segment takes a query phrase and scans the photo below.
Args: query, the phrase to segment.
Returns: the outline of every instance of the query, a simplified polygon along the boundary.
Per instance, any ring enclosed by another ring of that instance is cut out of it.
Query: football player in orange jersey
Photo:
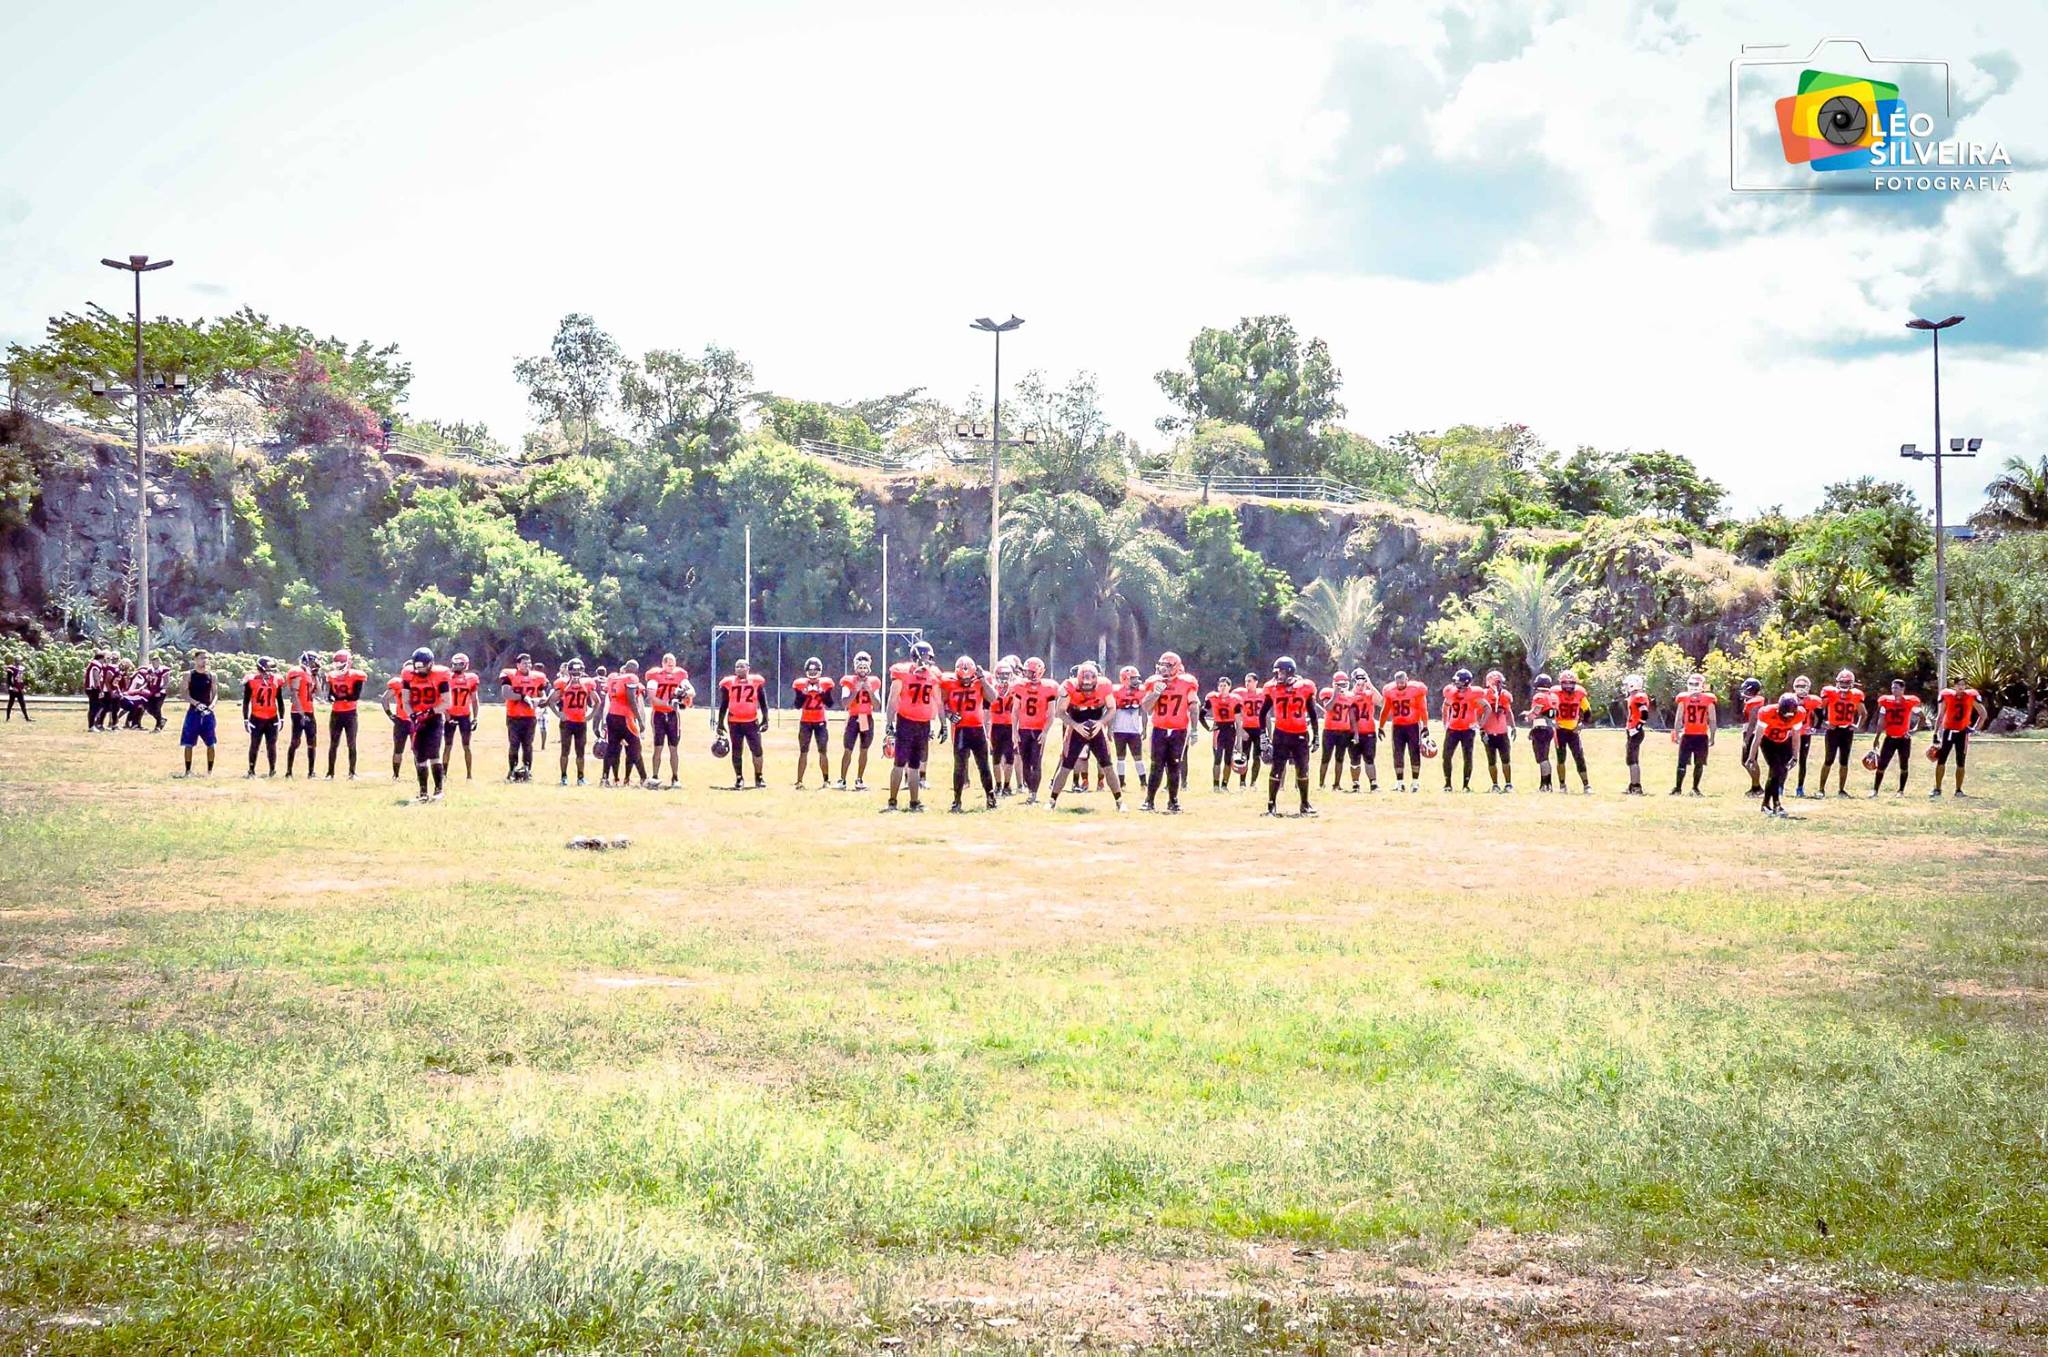
[[[1954,796],[1964,797],[1963,781],[1968,747],[1971,736],[1988,724],[1990,712],[1977,690],[1959,681],[1939,693],[1936,704],[1937,735],[1935,782],[1930,798],[1940,798],[1947,761],[1953,756],[1955,764]]]
[[[1760,728],[1754,718],[1763,707],[1774,703],[1763,695],[1761,679],[1753,677],[1745,679],[1739,688],[1742,700],[1741,717],[1744,735],[1739,762],[1750,772],[1752,783],[1748,796],[1763,797],[1763,764],[1756,746]]]
[[[1823,717],[1825,723],[1823,764],[1816,796],[1825,797],[1827,776],[1832,767],[1839,765],[1836,796],[1846,797],[1846,780],[1852,759],[1855,734],[1864,726],[1867,709],[1866,695],[1858,685],[1853,671],[1845,668],[1838,673],[1835,683],[1822,689]]]
[[[1355,708],[1349,673],[1340,669],[1333,674],[1330,685],[1320,692],[1319,701],[1324,713],[1323,740],[1316,781],[1318,791],[1325,787],[1333,758],[1337,767],[1336,790],[1342,792],[1345,767],[1350,760],[1352,744],[1352,729],[1355,723]]]
[[[1646,689],[1645,677],[1639,674],[1625,676],[1623,681],[1626,713],[1626,759],[1630,781],[1626,795],[1645,795],[1641,778],[1640,753],[1641,747],[1654,704]]]
[[[954,671],[939,678],[943,709],[951,727],[953,762],[953,796],[950,812],[963,814],[962,798],[971,762],[981,781],[987,810],[997,809],[997,799],[988,755],[987,722],[989,706],[994,697],[994,683],[971,656],[959,656]]]
[[[651,706],[650,723],[652,742],[651,772],[659,780],[662,752],[665,745],[669,755],[669,787],[674,788],[679,781],[680,713],[693,702],[695,693],[686,669],[680,666],[673,652],[663,653],[660,665],[649,670],[644,679]]]
[[[1258,734],[1263,720],[1264,698],[1258,674],[1248,671],[1244,676],[1242,686],[1236,691],[1239,698],[1239,731],[1236,769],[1240,786],[1258,786],[1263,755]]]
[[[809,749],[816,746],[821,789],[830,786],[828,712],[835,704],[839,685],[825,676],[822,660],[814,656],[806,659],[802,676],[792,681],[792,692],[798,708],[798,741],[799,753],[795,785],[797,791],[805,788]]]
[[[445,719],[451,703],[450,670],[436,663],[432,650],[420,646],[399,677],[401,701],[409,729],[419,787],[418,801],[439,800],[445,793],[445,753],[442,742]]]
[[[1146,725],[1143,707],[1145,688],[1137,666],[1127,664],[1120,667],[1114,693],[1115,703],[1109,728],[1119,781],[1129,784],[1126,758],[1134,760],[1137,766],[1137,787],[1147,785],[1146,754],[1144,735]]]
[[[1807,724],[1807,715],[1795,694],[1785,693],[1777,701],[1752,710],[1746,726],[1754,736],[1753,743],[1761,760],[1769,769],[1762,796],[1762,813],[1781,818],[1786,817],[1782,795],[1787,773],[1794,754],[1794,743],[1800,730]]]
[[[1445,793],[1453,792],[1453,755],[1463,753],[1463,791],[1470,793],[1477,725],[1481,724],[1488,701],[1484,690],[1474,685],[1474,675],[1470,669],[1461,667],[1456,671],[1453,683],[1442,689],[1440,709],[1446,732],[1442,755]]]
[[[1198,679],[1184,671],[1178,654],[1169,650],[1159,657],[1156,676],[1146,684],[1143,706],[1150,722],[1149,751],[1151,765],[1146,787],[1145,809],[1153,809],[1162,778],[1166,783],[1168,795],[1167,813],[1180,813],[1179,792],[1185,777],[1187,736],[1200,695]]]
[[[1501,671],[1494,669],[1485,674],[1485,705],[1481,725],[1481,738],[1485,748],[1492,792],[1512,794],[1512,746],[1516,722],[1514,702]]]
[[[479,704],[480,676],[471,671],[469,658],[465,653],[457,652],[450,659],[450,708],[446,720],[447,753],[451,754],[458,735],[465,764],[465,780],[473,778],[471,742]]]
[[[768,724],[765,678],[751,671],[747,658],[736,659],[731,674],[719,680],[717,704],[711,722],[720,736],[729,738],[735,790],[744,787],[743,757],[750,753],[755,789],[765,788],[762,735]]]
[[[1063,684],[1052,714],[1063,723],[1064,736],[1061,759],[1048,791],[1047,808],[1056,811],[1058,798],[1079,765],[1092,755],[1100,766],[1103,782],[1114,798],[1117,811],[1122,812],[1122,783],[1112,766],[1107,730],[1115,699],[1112,685],[1100,674],[1094,661],[1088,661],[1076,666],[1076,675]]]
[[[923,769],[928,762],[930,737],[939,712],[941,672],[934,662],[931,644],[921,640],[912,643],[911,658],[892,667],[890,685],[885,704],[887,719],[884,754],[892,760],[888,799],[882,810],[889,813],[898,810],[898,796],[907,780],[909,787],[908,813],[922,812]]]
[[[285,672],[285,689],[290,705],[290,739],[286,761],[286,778],[293,776],[297,752],[303,739],[307,753],[306,776],[309,781],[315,777],[315,757],[318,730],[315,704],[321,673],[318,654],[310,649],[302,652],[297,664]]]
[[[251,734],[246,777],[255,778],[260,746],[268,745],[268,777],[276,775],[276,750],[284,688],[283,680],[275,671],[276,662],[269,656],[259,657],[256,671],[247,677],[243,686],[241,704],[245,728]]]
[[[1275,661],[1272,678],[1262,690],[1261,742],[1268,746],[1268,795],[1266,816],[1277,816],[1277,798],[1288,767],[1294,768],[1299,798],[1299,815],[1306,817],[1318,814],[1310,804],[1309,759],[1319,740],[1318,689],[1311,680],[1299,677],[1294,659],[1284,655]]]
[[[1351,750],[1351,791],[1358,792],[1362,766],[1370,792],[1378,792],[1376,756],[1379,736],[1379,715],[1382,698],[1367,669],[1360,665],[1351,673],[1354,728]]]
[[[1717,700],[1706,688],[1705,675],[1696,673],[1687,679],[1687,691],[1678,698],[1672,734],[1672,741],[1679,746],[1677,772],[1671,795],[1681,795],[1689,764],[1692,771],[1692,796],[1703,796],[1700,785],[1707,759],[1716,737]]]
[[[1808,676],[1800,675],[1793,680],[1792,692],[1799,701],[1807,719],[1796,738],[1797,758],[1797,782],[1794,792],[1795,797],[1805,798],[1809,763],[1810,747],[1820,722],[1820,713],[1825,706],[1820,697],[1812,692],[1812,681]]]
[[[1036,805],[1043,778],[1044,746],[1053,708],[1058,698],[1058,687],[1046,678],[1044,660],[1033,655],[1024,661],[1022,678],[1013,683],[1019,772],[1026,790],[1025,805]]]
[[[1574,671],[1564,670],[1559,675],[1555,698],[1554,718],[1557,731],[1555,751],[1558,793],[1562,795],[1568,791],[1566,776],[1568,755],[1576,768],[1583,795],[1591,793],[1580,727],[1592,718],[1591,694],[1579,685]]]
[[[1554,789],[1551,752],[1556,733],[1555,719],[1557,707],[1557,697],[1551,675],[1539,672],[1533,680],[1530,708],[1523,715],[1530,722],[1532,754],[1539,769],[1539,792],[1549,793]]]
[[[1236,752],[1240,701],[1227,674],[1218,673],[1215,689],[1207,695],[1199,712],[1201,725],[1212,732],[1212,791],[1226,791]]]
[[[1017,762],[1016,717],[1018,702],[1014,688],[1020,663],[1014,655],[1003,657],[998,661],[994,677],[994,697],[990,705],[990,747],[998,797],[1007,798],[1013,794]]]
[[[1896,758],[1899,764],[1897,795],[1903,796],[1907,785],[1912,753],[1912,734],[1919,724],[1922,705],[1918,697],[1907,693],[1904,680],[1893,679],[1888,694],[1879,697],[1877,705],[1880,731],[1872,750],[1879,755],[1870,798],[1879,796],[1889,764]]]
[[[872,656],[863,650],[853,657],[853,672],[842,677],[840,683],[846,716],[843,731],[842,748],[837,785],[840,790],[847,790],[849,769],[858,744],[859,758],[852,790],[865,790],[865,771],[874,736],[876,704],[883,695],[882,679],[872,672]]]
[[[1428,692],[1426,685],[1409,677],[1404,669],[1394,673],[1388,686],[1382,693],[1381,723],[1391,736],[1397,793],[1408,792],[1411,777],[1414,792],[1419,793],[1423,748],[1429,737]]]

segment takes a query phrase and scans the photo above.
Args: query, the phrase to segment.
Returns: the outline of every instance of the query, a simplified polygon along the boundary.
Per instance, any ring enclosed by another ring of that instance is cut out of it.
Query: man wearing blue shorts
[[[206,747],[206,771],[210,775],[214,768],[216,739],[216,721],[213,705],[217,690],[216,680],[210,671],[210,659],[206,651],[193,654],[193,667],[186,680],[188,704],[181,730],[180,741],[183,752],[184,770],[174,776],[189,778],[192,774],[193,752],[195,745],[203,742]]]

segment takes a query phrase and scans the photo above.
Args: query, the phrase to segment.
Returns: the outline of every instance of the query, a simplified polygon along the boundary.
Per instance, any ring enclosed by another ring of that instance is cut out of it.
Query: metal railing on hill
[[[1340,481],[1318,476],[1281,476],[1217,475],[1209,479],[1208,490],[1213,495],[1302,500],[1343,504],[1359,503],[1371,498],[1363,490]],[[1203,491],[1203,478],[1193,473],[1141,468],[1135,475],[1140,482],[1160,489],[1197,494]]]
[[[805,438],[800,444],[800,450],[824,460],[861,469],[888,472],[895,472],[913,469],[919,461],[907,454],[892,451],[864,448]]]

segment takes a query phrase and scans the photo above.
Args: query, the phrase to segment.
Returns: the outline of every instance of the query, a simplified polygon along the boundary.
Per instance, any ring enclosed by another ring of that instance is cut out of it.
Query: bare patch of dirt
[[[1726,1349],[1824,1353],[1899,1354],[1940,1351],[2039,1352],[2048,1330],[2048,1289],[1918,1285],[1864,1286],[1801,1270],[1714,1273],[1687,1267],[1632,1273],[1598,1263],[1577,1240],[1490,1231],[1440,1266],[1415,1266],[1393,1254],[1256,1244],[1230,1255],[1166,1258],[1029,1251],[1002,1256],[914,1263],[877,1284],[824,1278],[812,1287],[813,1302],[836,1323],[874,1325],[879,1347],[913,1351],[983,1347],[1211,1351],[1237,1348],[1430,1351],[1572,1349],[1689,1352]],[[885,1316],[872,1313],[876,1294],[886,1295]]]

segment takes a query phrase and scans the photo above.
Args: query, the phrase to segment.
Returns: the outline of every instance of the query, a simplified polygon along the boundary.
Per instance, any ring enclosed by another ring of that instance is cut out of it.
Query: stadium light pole
[[[991,473],[991,539],[989,553],[990,602],[989,609],[989,667],[992,672],[999,661],[1000,501],[1000,451],[1002,444],[1000,420],[1000,355],[1002,334],[1021,327],[1024,321],[1014,314],[1000,324],[988,317],[977,318],[970,323],[971,328],[994,335],[994,378],[992,402]]]
[[[1911,444],[1901,446],[1900,456],[1916,460],[1933,459],[1934,465],[1935,600],[1935,643],[1937,656],[1938,690],[1948,688],[1949,651],[1945,563],[1945,535],[1942,464],[1945,457],[1973,457],[1981,446],[1981,438],[1951,440],[1953,445],[1945,450],[1942,441],[1939,365],[1939,336],[1942,331],[1962,323],[1966,317],[1954,314],[1938,322],[1916,317],[1905,323],[1909,329],[1928,332],[1932,338],[1933,377],[1934,442],[1932,451],[1923,453]]]
[[[149,501],[147,488],[145,450],[145,404],[147,397],[144,375],[142,295],[141,280],[143,274],[170,267],[174,261],[167,259],[151,262],[148,255],[131,255],[125,262],[103,257],[102,264],[110,268],[129,271],[134,275],[134,384],[136,461],[138,477],[138,504],[136,550],[139,580],[138,607],[138,666],[147,665],[150,649],[150,570],[148,540]]]

